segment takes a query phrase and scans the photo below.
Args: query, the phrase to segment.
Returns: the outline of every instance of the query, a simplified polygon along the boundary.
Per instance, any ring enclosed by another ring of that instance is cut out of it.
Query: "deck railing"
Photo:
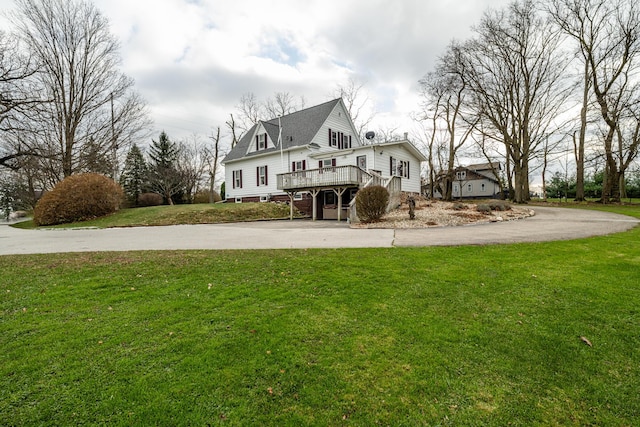
[[[356,166],[349,165],[345,166],[328,167],[291,172],[277,175],[277,188],[284,191],[309,189],[316,188],[326,188],[342,186],[353,186],[362,187],[371,180],[380,181],[375,184],[384,185],[382,177],[372,175]]]

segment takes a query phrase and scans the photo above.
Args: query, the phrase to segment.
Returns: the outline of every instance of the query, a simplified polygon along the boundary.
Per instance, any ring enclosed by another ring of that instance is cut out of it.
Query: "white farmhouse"
[[[336,99],[319,105],[266,121],[260,121],[247,132],[222,162],[225,167],[225,200],[234,203],[278,201],[292,202],[299,209],[316,219],[344,219],[348,216],[346,210],[359,188],[376,184],[386,186],[393,195],[401,191],[419,194],[421,162],[426,160],[417,148],[407,140],[365,144],[361,140],[342,99]]]

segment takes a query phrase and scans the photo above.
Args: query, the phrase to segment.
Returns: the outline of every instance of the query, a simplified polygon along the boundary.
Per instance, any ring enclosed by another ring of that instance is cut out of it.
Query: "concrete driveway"
[[[467,226],[420,229],[350,229],[347,224],[333,221],[321,221],[313,222],[308,220],[272,221],[210,225],[192,225],[103,229],[39,230],[21,230],[0,224],[0,255],[100,251],[205,249],[265,249],[423,246],[504,244],[518,242],[532,242],[573,239],[622,232],[635,227],[640,221],[627,216],[588,210],[535,207],[536,216],[527,219],[509,222],[471,225]]]

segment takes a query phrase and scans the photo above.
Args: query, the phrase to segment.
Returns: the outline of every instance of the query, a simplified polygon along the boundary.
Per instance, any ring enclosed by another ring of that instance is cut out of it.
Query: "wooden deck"
[[[287,173],[277,175],[277,189],[289,192],[294,191],[305,191],[305,190],[342,187],[363,187],[372,180],[374,184],[384,185],[382,178],[373,175],[363,170],[356,166],[349,165],[306,170]]]

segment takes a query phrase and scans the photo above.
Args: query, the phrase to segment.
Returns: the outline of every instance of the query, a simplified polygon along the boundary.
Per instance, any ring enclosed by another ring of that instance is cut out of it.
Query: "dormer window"
[[[267,133],[263,133],[261,134],[256,135],[256,149],[257,151],[264,150],[267,148]]]
[[[332,147],[337,147],[338,136],[337,132],[329,130],[329,145]]]
[[[336,131],[329,129],[329,137],[328,144],[330,147],[334,147],[340,149],[347,149],[352,147],[352,139],[350,135],[346,135],[342,132]]]

